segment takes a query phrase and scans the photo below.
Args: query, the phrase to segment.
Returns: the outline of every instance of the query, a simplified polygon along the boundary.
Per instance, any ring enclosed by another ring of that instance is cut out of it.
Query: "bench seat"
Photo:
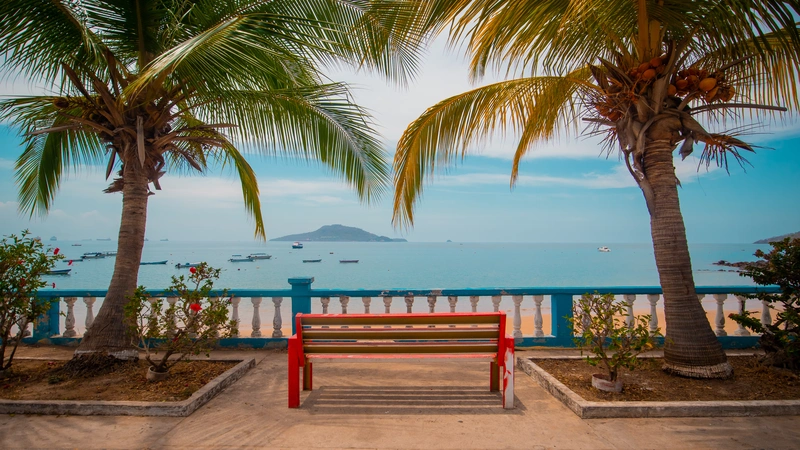
[[[303,390],[312,390],[312,359],[453,359],[486,360],[490,362],[490,390],[498,391],[502,382],[503,408],[513,408],[514,356],[514,339],[505,334],[506,316],[504,312],[489,313],[380,314],[299,314],[295,317],[297,333],[289,339],[289,408],[300,407],[300,375],[302,367]]]

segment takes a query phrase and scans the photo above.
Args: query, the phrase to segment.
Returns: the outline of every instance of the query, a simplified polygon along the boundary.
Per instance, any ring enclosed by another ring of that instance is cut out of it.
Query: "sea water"
[[[167,265],[145,265],[139,267],[139,284],[151,289],[166,289],[174,275],[188,274],[188,269],[174,267],[179,263],[205,262],[222,270],[220,279],[214,285],[219,288],[289,289],[288,277],[314,277],[313,288],[370,289],[401,289],[567,286],[657,286],[659,282],[651,244],[613,244],[610,252],[598,252],[596,244],[484,243],[414,243],[305,242],[303,249],[292,249],[290,243],[146,241],[141,261],[168,260]],[[58,247],[66,257],[55,268],[72,268],[71,274],[66,276],[47,276],[48,283],[56,283],[56,289],[107,289],[112,275],[115,258],[80,260],[82,253],[116,251],[116,241],[57,241],[46,244]],[[699,286],[748,285],[751,281],[730,268],[713,265],[715,261],[753,261],[756,249],[769,249],[768,245],[742,244],[690,244],[695,283]],[[245,256],[256,251],[272,255],[272,259],[247,262],[228,262],[233,254]],[[317,263],[303,263],[303,259],[322,259]],[[358,263],[339,263],[343,260],[358,260]]]

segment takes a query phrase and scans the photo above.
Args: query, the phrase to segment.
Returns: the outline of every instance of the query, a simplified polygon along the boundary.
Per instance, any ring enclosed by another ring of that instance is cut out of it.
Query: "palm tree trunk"
[[[136,160],[123,165],[123,202],[115,267],[107,294],[95,320],[84,336],[75,353],[75,357],[87,354],[103,354],[126,360],[138,358],[138,351],[133,348],[124,321],[124,306],[137,287],[139,266],[145,237],[147,203],[148,199],[147,177]]]
[[[732,369],[722,348],[710,325],[705,312],[696,294],[684,224],[680,208],[673,159],[674,146],[667,140],[655,140],[648,143],[644,153],[644,173],[654,193],[651,214],[651,231],[656,263],[664,296],[665,321],[666,325],[664,356],[664,370],[679,375],[695,378],[726,378],[732,374]]]

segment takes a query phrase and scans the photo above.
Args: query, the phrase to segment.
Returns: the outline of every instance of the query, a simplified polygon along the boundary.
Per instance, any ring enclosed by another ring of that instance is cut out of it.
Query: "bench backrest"
[[[382,314],[297,314],[296,319],[297,338],[302,342],[303,353],[308,354],[479,354],[501,355],[505,347],[505,337],[506,316],[504,312],[487,313]]]

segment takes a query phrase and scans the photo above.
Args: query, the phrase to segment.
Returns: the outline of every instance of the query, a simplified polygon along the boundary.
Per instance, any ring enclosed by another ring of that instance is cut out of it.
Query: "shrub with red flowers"
[[[143,286],[139,286],[125,308],[125,315],[130,333],[135,339],[133,345],[144,352],[152,371],[159,373],[168,372],[169,368],[191,355],[211,352],[220,338],[232,337],[237,334],[236,322],[229,319],[227,291],[213,292],[213,283],[219,276],[220,270],[209,267],[206,263],[200,263],[188,276],[172,277],[172,284],[162,295],[167,298],[177,298],[175,302],[167,302],[161,297],[152,298]]]
[[[49,302],[37,298],[37,291],[48,284],[41,279],[63,255],[58,255],[58,249],[53,250],[45,249],[41,240],[29,237],[29,231],[23,230],[21,236],[11,235],[3,238],[0,244],[0,375],[10,368],[16,350],[29,324],[49,309]]]

